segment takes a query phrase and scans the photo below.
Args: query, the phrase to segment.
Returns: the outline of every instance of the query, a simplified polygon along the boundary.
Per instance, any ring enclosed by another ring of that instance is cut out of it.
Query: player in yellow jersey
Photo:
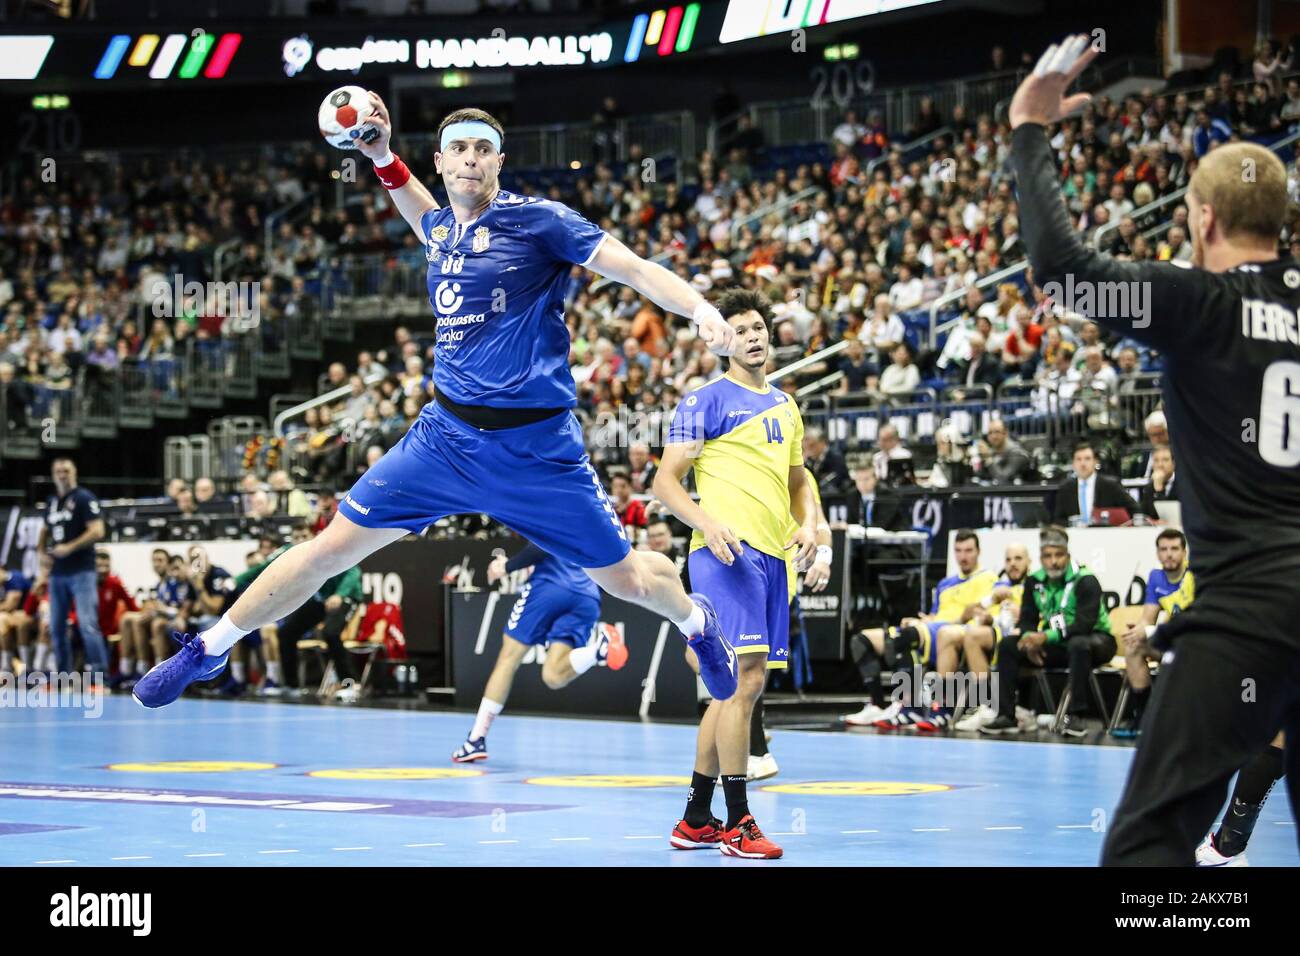
[[[687,395],[678,406],[653,487],[656,495],[673,514],[693,529],[688,564],[693,588],[713,600],[722,629],[737,653],[739,689],[729,701],[712,701],[700,723],[694,773],[686,812],[669,839],[679,849],[718,848],[725,854],[755,859],[777,859],[783,851],[762,834],[747,806],[746,777],[752,707],[763,691],[767,668],[785,668],[788,663],[789,606],[794,575],[815,556],[818,519],[802,459],[803,421],[791,397],[766,383],[765,372],[771,337],[769,306],[754,292],[736,290],[725,294],[716,305],[737,336],[727,373]],[[711,815],[712,794],[720,772],[728,811],[725,824]],[[700,502],[694,502],[681,483],[693,467]]]

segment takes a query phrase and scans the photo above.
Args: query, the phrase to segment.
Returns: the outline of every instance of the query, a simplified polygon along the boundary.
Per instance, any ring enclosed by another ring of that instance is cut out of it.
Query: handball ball
[[[373,112],[368,92],[359,86],[345,86],[334,90],[325,97],[318,111],[318,123],[321,134],[330,145],[340,149],[355,149],[358,141],[368,144],[378,137],[379,131],[367,123]]]

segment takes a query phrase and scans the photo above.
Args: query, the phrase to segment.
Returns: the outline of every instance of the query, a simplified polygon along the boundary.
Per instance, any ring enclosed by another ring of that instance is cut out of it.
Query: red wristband
[[[382,167],[375,166],[376,174],[384,187],[391,191],[405,186],[411,175],[410,170],[398,156],[394,153],[392,162]]]

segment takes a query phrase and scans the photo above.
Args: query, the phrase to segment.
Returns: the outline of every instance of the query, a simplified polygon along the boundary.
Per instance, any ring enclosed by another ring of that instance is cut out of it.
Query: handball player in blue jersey
[[[563,291],[574,263],[629,286],[667,311],[692,318],[700,336],[715,354],[729,355],[735,332],[695,289],[671,272],[632,253],[622,243],[559,202],[505,192],[497,181],[505,159],[502,124],[481,109],[459,109],[439,125],[434,162],[450,201],[445,208],[390,150],[389,113],[372,92],[374,134],[358,144],[411,229],[419,236],[428,260],[428,289],[436,326],[434,381],[436,395],[400,442],[362,476],[341,501],[337,515],[320,535],[280,555],[213,627],[196,636],[185,635],[182,649],[135,684],[134,697],[147,708],[170,704],[191,682],[213,676],[223,668],[230,649],[244,634],[285,616],[312,596],[326,579],[352,567],[371,553],[448,515],[485,512],[552,555],[583,568],[601,589],[673,620],[699,658],[702,679],[714,699],[729,699],[737,688],[736,657],[707,598],[685,594],[672,561],[658,553],[633,550],[585,452],[568,361],[570,341],[563,314]]]
[[[629,286],[668,311],[691,317],[711,351],[727,356],[736,334],[719,313],[682,279],[641,257],[561,203],[502,191],[497,180],[504,161],[502,124],[480,109],[459,109],[442,120],[433,161],[451,204],[444,208],[389,148],[389,112],[372,93],[374,135],[356,147],[376,165],[376,174],[424,248],[435,329],[434,387],[436,395],[400,442],[351,487],[326,531],[278,557],[214,626],[199,635],[183,635],[182,649],[135,683],[134,698],[151,709],[170,703],[192,682],[220,673],[232,646],[246,633],[291,613],[328,580],[394,540],[419,533],[441,517],[464,513],[489,515],[552,555],[583,568],[603,590],[672,619],[699,658],[703,682],[717,701],[736,693],[736,657],[706,597],[685,594],[672,561],[652,551],[633,551],[582,445],[582,430],[571,410],[577,403],[568,364],[569,336],[564,324],[563,291],[574,263]]]
[[[465,742],[452,754],[452,760],[461,763],[487,760],[486,735],[494,719],[502,712],[515,675],[531,647],[544,648],[541,678],[549,689],[559,690],[596,665],[618,670],[627,662],[628,652],[620,632],[613,625],[599,623],[601,604],[599,589],[581,568],[552,556],[531,543],[508,560],[502,553],[488,568],[488,584],[493,584],[506,574],[532,567],[532,574],[520,590],[507,622],[500,652],[486,686],[473,727]]]

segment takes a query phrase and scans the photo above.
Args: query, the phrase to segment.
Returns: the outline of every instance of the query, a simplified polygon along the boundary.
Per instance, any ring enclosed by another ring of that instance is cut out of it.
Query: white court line
[[[993,826],[983,828],[987,831],[1016,831],[1023,830],[1023,826]]]
[[[551,838],[553,842],[567,842],[586,841],[590,841],[591,837],[562,837],[560,838]]]
[[[35,861],[35,865],[48,864],[67,864],[76,863],[76,860],[68,859],[61,859],[59,860],[45,860]]]
[[[792,831],[786,832],[770,831],[770,835],[785,836],[806,835],[806,832],[798,832]]]
[[[481,840],[477,842],[482,845],[513,844],[520,842],[514,839],[504,839],[502,840]]]
[[[88,729],[110,726],[149,726],[193,724],[193,718],[172,720],[164,719],[112,719],[96,718]],[[272,716],[272,708],[258,708],[268,711],[261,719],[203,717],[203,725],[218,724],[265,724]],[[407,713],[400,711],[389,711],[372,714],[348,711],[348,720],[366,720],[389,719]],[[22,727],[58,727],[69,729],[83,726],[84,724],[53,720],[23,721]],[[324,720],[328,717],[337,720],[338,712],[330,715],[274,716],[275,722],[311,722]],[[245,706],[253,702],[232,702],[236,706]],[[206,703],[223,703],[216,700]]]
[[[190,858],[217,857],[222,857],[226,855],[224,852],[213,852],[211,853],[201,853],[185,854],[185,857]]]
[[[301,852],[297,849],[271,849],[267,850],[261,850],[257,852],[262,855],[279,854],[291,854]]]
[[[111,860],[116,861],[147,860],[152,859],[150,856],[120,856],[118,857],[112,857]]]
[[[333,851],[363,851],[372,850],[374,847],[364,846],[357,847],[340,847],[332,848]]]
[[[943,827],[945,828],[913,828],[911,832],[950,832],[950,828]]]
[[[1294,826],[1296,821],[1274,821],[1274,825],[1285,826]]]
[[[842,830],[840,834],[866,834],[879,833],[879,830],[873,829],[851,829],[849,830]]]
[[[413,843],[403,845],[408,848],[431,847],[436,847],[445,846],[445,843]]]
[[[1091,824],[1082,824],[1078,825],[1057,825],[1057,829],[1091,829],[1093,828]]]
[[[632,840],[641,840],[652,839],[659,840],[664,838],[658,835],[626,835],[623,839]]]

